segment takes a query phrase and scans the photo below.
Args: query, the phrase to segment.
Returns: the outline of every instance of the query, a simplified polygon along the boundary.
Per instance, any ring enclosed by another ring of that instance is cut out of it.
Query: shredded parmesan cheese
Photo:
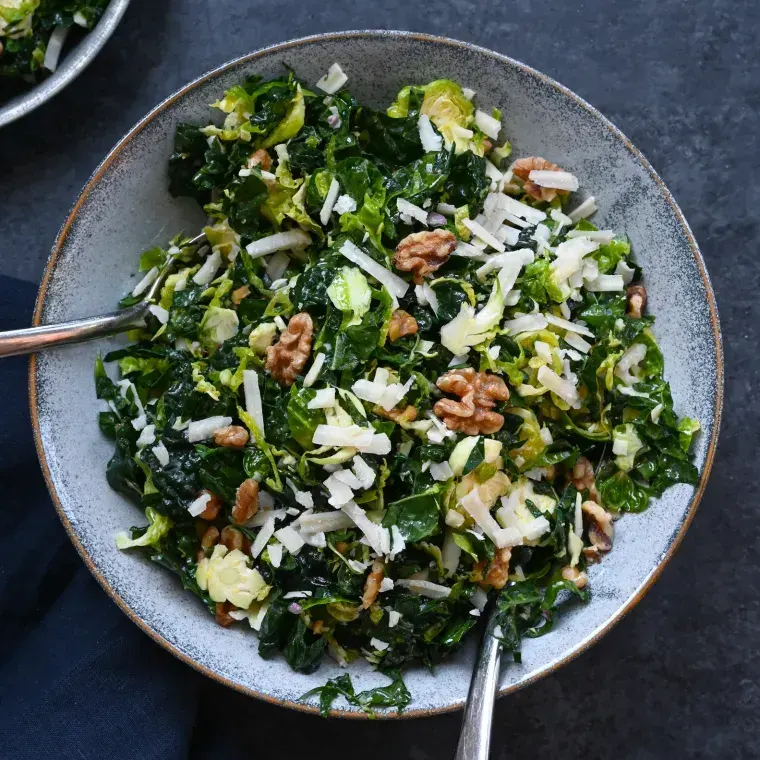
[[[475,236],[496,250],[502,252],[506,251],[505,245],[501,242],[483,226],[474,220],[468,219],[463,219],[462,222]]]
[[[301,249],[307,247],[311,242],[311,238],[309,234],[300,229],[295,229],[284,232],[276,233],[256,240],[249,244],[246,248],[247,253],[254,258],[258,258],[264,256],[283,250]]]
[[[401,579],[395,582],[395,585],[408,589],[413,593],[433,599],[443,599],[448,597],[451,592],[451,588],[438,584],[423,580]]]
[[[152,267],[146,274],[137,284],[132,291],[132,296],[136,297],[142,295],[155,281],[159,275],[159,269],[156,267]]]
[[[208,493],[203,493],[190,504],[188,506],[188,511],[193,517],[197,517],[204,512],[208,503],[211,499],[211,495]]]
[[[598,210],[594,196],[590,196],[582,202],[577,208],[568,214],[569,217],[573,223],[576,223],[582,219],[591,215]]]
[[[303,386],[307,388],[312,386],[316,381],[323,366],[326,358],[325,354],[320,352],[315,358],[311,368],[304,378]]]
[[[343,256],[354,263],[376,279],[387,289],[390,294],[398,298],[404,297],[409,287],[408,283],[390,271],[370,257],[360,249],[353,242],[346,240],[339,250]]]
[[[211,438],[217,430],[231,425],[232,421],[232,417],[220,416],[211,417],[190,422],[187,428],[187,438],[190,443],[196,443]]]
[[[318,88],[330,95],[334,94],[340,90],[348,80],[347,76],[337,62],[331,65],[327,73],[315,83]]]
[[[422,114],[418,121],[418,128],[423,150],[426,152],[438,152],[442,150],[443,144],[443,138],[435,132],[428,115]]]
[[[544,187],[574,192],[578,189],[579,185],[578,179],[573,175],[567,172],[562,171],[532,170],[529,174],[529,180],[535,184]]]
[[[213,251],[206,259],[201,267],[192,278],[193,282],[198,285],[207,285],[215,278],[216,274],[222,263],[221,254],[217,251]]]
[[[289,526],[286,526],[274,532],[274,536],[285,548],[288,552],[294,555],[298,554],[305,542],[293,528]]]
[[[251,547],[251,554],[254,559],[258,557],[266,546],[270,538],[274,535],[275,529],[275,517],[269,516],[257,535]]]
[[[407,217],[404,221],[411,222],[411,218],[418,221],[426,227],[427,227],[428,212],[422,208],[402,198],[397,198],[397,208],[402,217],[402,218]]]
[[[501,122],[483,111],[479,109],[475,111],[474,120],[475,125],[485,134],[489,137],[494,140],[498,139],[499,134],[501,127]]]
[[[573,384],[557,375],[553,370],[549,369],[546,365],[542,365],[538,370],[537,377],[538,381],[572,407],[579,403],[579,398],[577,389]]]
[[[253,419],[261,434],[264,435],[264,425],[263,410],[259,386],[258,373],[254,370],[244,370],[243,375],[244,393],[246,410]]]
[[[320,220],[323,226],[325,226],[329,223],[332,212],[337,200],[340,190],[340,186],[337,179],[333,177],[320,212]]]

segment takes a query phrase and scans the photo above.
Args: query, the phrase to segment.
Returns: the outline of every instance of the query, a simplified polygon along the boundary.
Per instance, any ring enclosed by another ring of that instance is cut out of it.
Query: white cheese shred
[[[330,95],[332,95],[339,91],[349,79],[337,62],[331,65],[327,73],[315,83],[318,88]]]
[[[190,504],[189,504],[187,509],[191,516],[197,517],[204,512],[208,503],[211,499],[211,495],[208,493],[203,493]]]
[[[152,267],[146,274],[137,284],[132,291],[132,296],[137,297],[143,294],[155,281],[159,275],[159,269],[156,267]]]
[[[287,269],[290,262],[290,257],[283,251],[278,251],[272,256],[267,265],[265,271],[267,275],[273,283],[281,278]]]
[[[157,444],[151,449],[161,465],[164,467],[168,465],[170,460],[170,456],[168,451],[166,447],[162,441]]]
[[[388,291],[391,295],[400,298],[405,295],[409,287],[408,283],[388,270],[365,253],[348,239],[341,247],[339,251],[343,256],[379,281]]]
[[[494,140],[498,139],[499,134],[501,127],[501,122],[485,112],[479,109],[475,111],[474,120],[475,125],[485,134],[490,138]]]
[[[284,546],[279,543],[275,543],[268,547],[268,552],[271,565],[276,569],[280,567],[282,559]]]
[[[286,526],[274,532],[274,536],[285,548],[290,554],[297,555],[305,543],[296,530],[289,526]]]
[[[192,278],[193,282],[198,285],[207,285],[213,281],[222,262],[221,255],[218,251],[213,251],[206,259],[201,267]]]
[[[594,292],[619,292],[625,290],[625,284],[622,275],[614,274],[610,275],[599,275],[594,279],[586,283],[587,290]]]
[[[572,383],[562,378],[546,366],[544,364],[538,369],[537,378],[540,383],[561,398],[573,408],[579,403],[579,397],[577,389]]]
[[[153,314],[157,319],[160,323],[164,325],[168,323],[169,319],[169,312],[165,309],[159,305],[151,304],[148,308],[149,312]]]
[[[191,421],[187,428],[187,438],[190,443],[196,443],[211,438],[217,430],[228,426],[232,424],[232,418],[225,416],[215,416],[195,421]]]
[[[535,184],[544,187],[574,192],[579,188],[579,180],[573,175],[567,172],[546,170],[532,170],[529,174],[529,180]]]
[[[426,152],[441,152],[443,145],[443,139],[440,135],[436,133],[431,123],[429,116],[424,114],[419,117],[418,124],[418,128],[423,150]]]
[[[468,219],[463,219],[462,222],[472,233],[474,235],[491,247],[500,252],[504,252],[506,250],[505,245],[501,242],[483,226],[474,220]]]
[[[244,393],[246,410],[252,418],[259,430],[262,436],[265,434],[262,403],[261,399],[258,374],[255,370],[244,370],[243,375]]]
[[[329,223],[331,215],[337,200],[340,190],[340,186],[337,179],[333,177],[320,212],[320,221],[323,226],[325,226]]]
[[[598,241],[602,244],[609,244],[614,239],[615,235],[614,231],[610,230],[572,230],[567,233],[567,239],[579,238],[579,237]]]
[[[395,582],[395,586],[400,586],[407,589],[415,594],[437,600],[447,598],[451,593],[451,588],[428,581],[407,579],[400,579]]]
[[[594,338],[593,332],[586,327],[565,319],[556,316],[548,313],[545,316],[548,323],[570,332]]]
[[[345,213],[349,213],[355,211],[357,207],[357,202],[349,195],[345,194],[339,196],[332,210],[339,216]]]
[[[266,546],[270,538],[274,535],[275,529],[275,517],[269,516],[257,535],[251,547],[251,554],[254,559],[259,556]]]
[[[397,207],[399,212],[402,216],[406,216],[416,220],[427,227],[428,212],[422,208],[402,198],[397,198]]]
[[[43,67],[53,72],[57,69],[58,63],[62,50],[64,44],[70,30],[70,26],[58,25],[53,31],[48,41],[43,62]],[[13,12],[11,4],[11,14]]]
[[[326,357],[324,353],[318,353],[309,371],[304,378],[303,386],[307,388],[311,387],[315,383],[324,364]]]
[[[582,219],[586,218],[596,212],[598,208],[595,202],[595,196],[590,196],[582,202],[578,207],[568,214],[569,217],[573,223],[576,223]]]
[[[247,254],[255,258],[262,257],[283,250],[303,249],[311,243],[311,238],[308,233],[300,229],[296,229],[277,233],[255,240],[246,247]]]
[[[322,409],[334,407],[336,398],[335,392],[335,388],[330,387],[323,389],[317,390],[314,398],[308,402],[307,407],[309,409]]]

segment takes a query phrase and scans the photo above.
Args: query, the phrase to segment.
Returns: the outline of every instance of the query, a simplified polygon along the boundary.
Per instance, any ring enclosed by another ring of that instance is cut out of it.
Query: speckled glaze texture
[[[642,268],[678,413],[698,418],[704,427],[696,445],[696,463],[702,475],[699,487],[675,486],[641,515],[629,515],[617,524],[615,550],[590,572],[593,601],[568,609],[552,634],[525,643],[522,664],[503,667],[501,694],[530,683],[590,646],[639,600],[675,549],[693,515],[707,477],[717,439],[722,399],[722,350],[715,302],[702,259],[685,220],[664,185],[641,155],[607,120],[568,90],[522,64],[483,49],[445,39],[390,32],[350,32],[285,43],[233,62],[187,86],[140,122],[109,155],[84,190],[56,243],[40,291],[36,319],[43,323],[111,311],[121,295],[133,287],[138,253],[183,229],[191,233],[202,221],[202,214],[192,203],[171,198],[166,189],[165,168],[177,122],[185,120],[200,122],[208,118],[207,106],[222,90],[249,74],[276,76],[289,64],[308,83],[314,83],[335,60],[348,72],[350,89],[359,99],[377,106],[389,103],[401,86],[448,76],[477,91],[480,105],[500,108],[516,156],[543,155],[578,176],[585,194],[594,194],[600,209],[594,220],[599,226],[628,232]],[[317,674],[306,676],[292,672],[282,659],[260,660],[255,635],[242,627],[223,631],[168,573],[114,547],[113,534],[143,518],[133,505],[107,487],[104,470],[112,447],[98,432],[92,373],[96,353],[123,344],[117,338],[106,345],[72,347],[38,357],[31,366],[30,391],[39,453],[52,495],[65,526],[88,566],[122,609],[149,634],[188,663],[239,690],[285,705],[303,708],[297,697],[339,671],[329,660]],[[420,715],[460,707],[466,697],[477,634],[467,647],[431,674],[423,668],[409,670],[406,680],[414,698],[409,715]],[[379,677],[362,663],[350,669],[359,689],[378,684]]]
[[[84,37],[73,50],[64,53],[61,64],[54,73],[38,85],[34,86],[27,92],[14,98],[5,104],[0,105],[0,128],[28,114],[53,97],[77,77],[95,57],[112,34],[125,12],[130,0],[111,0],[110,4],[95,28]]]

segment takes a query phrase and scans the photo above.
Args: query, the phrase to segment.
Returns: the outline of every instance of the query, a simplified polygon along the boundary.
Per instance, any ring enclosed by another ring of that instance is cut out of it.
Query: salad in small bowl
[[[105,43],[123,14],[129,0],[0,0],[0,126],[9,123],[32,110],[51,97],[78,75]]]

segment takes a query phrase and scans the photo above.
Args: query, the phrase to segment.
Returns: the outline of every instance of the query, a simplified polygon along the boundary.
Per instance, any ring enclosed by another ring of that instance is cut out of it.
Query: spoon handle
[[[142,326],[146,308],[142,303],[121,312],[77,320],[65,323],[41,326],[9,331],[0,332],[0,358],[32,353],[63,345],[82,342]]]
[[[454,760],[488,760],[489,754],[494,703],[499,680],[502,645],[500,641],[492,635],[493,625],[489,620],[479,649],[467,699],[464,710],[463,722],[459,742]]]

